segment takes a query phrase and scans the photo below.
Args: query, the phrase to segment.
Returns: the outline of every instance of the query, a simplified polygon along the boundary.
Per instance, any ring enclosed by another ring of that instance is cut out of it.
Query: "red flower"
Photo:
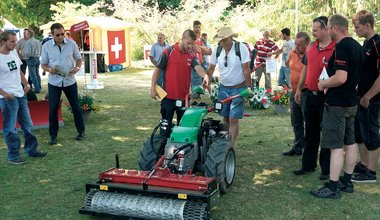
[[[85,111],[89,110],[87,103],[86,105],[85,103],[82,107],[83,110]]]

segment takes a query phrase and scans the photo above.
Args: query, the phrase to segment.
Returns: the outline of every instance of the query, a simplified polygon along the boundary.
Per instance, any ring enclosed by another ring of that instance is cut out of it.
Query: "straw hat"
[[[224,39],[227,38],[232,37],[236,37],[239,35],[236,33],[234,33],[231,27],[223,27],[219,29],[216,35],[215,35],[213,39],[214,39],[214,40],[219,42],[219,41]]]

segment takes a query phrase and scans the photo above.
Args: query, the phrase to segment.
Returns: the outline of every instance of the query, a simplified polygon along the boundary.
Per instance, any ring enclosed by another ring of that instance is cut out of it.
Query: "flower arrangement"
[[[83,112],[96,112],[100,110],[99,106],[94,103],[94,95],[92,91],[90,90],[82,90],[80,91],[79,92],[78,99],[80,108],[82,111]],[[68,108],[68,111],[72,112],[72,108],[69,103],[66,102],[65,104]]]
[[[290,93],[291,92],[287,89],[283,89],[285,90],[275,90],[271,98],[271,101],[276,105],[288,105]]]
[[[256,86],[253,90],[254,95],[253,96],[253,97],[249,99],[250,105],[253,109],[266,109],[269,107],[270,103],[270,96],[268,92],[263,88],[256,88]]]
[[[211,87],[210,100],[215,103],[216,102],[217,102],[218,97],[218,93],[220,85],[218,77],[212,77],[211,82]]]

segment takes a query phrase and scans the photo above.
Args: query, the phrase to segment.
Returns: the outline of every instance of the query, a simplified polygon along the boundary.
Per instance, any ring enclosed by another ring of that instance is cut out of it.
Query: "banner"
[[[125,33],[124,29],[119,31],[107,31],[108,43],[109,65],[110,64],[121,64],[125,62],[126,62],[126,52],[125,37]]]

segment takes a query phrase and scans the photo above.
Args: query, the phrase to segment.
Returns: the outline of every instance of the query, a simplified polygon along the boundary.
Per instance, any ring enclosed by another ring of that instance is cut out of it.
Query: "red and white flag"
[[[125,37],[125,33],[124,29],[119,31],[107,31],[108,43],[109,65],[110,64],[120,64],[125,62],[126,60],[126,52]]]

